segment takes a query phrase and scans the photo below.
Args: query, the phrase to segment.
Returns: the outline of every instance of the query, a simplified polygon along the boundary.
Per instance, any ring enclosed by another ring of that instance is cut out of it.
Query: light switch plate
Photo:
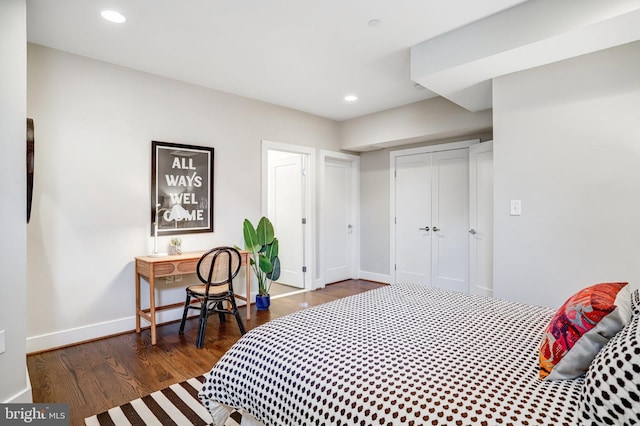
[[[5,352],[6,348],[5,343],[5,330],[1,330],[3,331],[0,331],[0,354]]]
[[[517,216],[521,215],[521,200],[510,200],[510,215],[515,216]]]

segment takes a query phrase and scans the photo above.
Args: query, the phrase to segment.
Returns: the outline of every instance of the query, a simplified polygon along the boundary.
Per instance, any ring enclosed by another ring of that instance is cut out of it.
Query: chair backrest
[[[241,257],[239,251],[232,247],[217,247],[203,254],[198,262],[196,270],[197,275],[200,280],[207,285],[207,293],[210,285],[217,286],[229,283],[229,289],[233,292],[232,279],[238,274],[241,264]]]

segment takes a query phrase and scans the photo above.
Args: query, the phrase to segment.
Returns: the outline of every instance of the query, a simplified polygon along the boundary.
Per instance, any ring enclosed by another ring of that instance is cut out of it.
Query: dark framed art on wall
[[[213,232],[213,192],[214,148],[157,141],[152,141],[151,188],[151,232],[153,236],[157,224],[157,236],[193,233]]]
[[[27,217],[27,223],[29,223],[31,214],[33,197],[34,175],[34,146],[35,142],[34,131],[34,122],[32,118],[27,118],[26,143],[26,168],[27,172],[26,176],[27,188],[27,196],[26,205],[27,209],[26,213]]]

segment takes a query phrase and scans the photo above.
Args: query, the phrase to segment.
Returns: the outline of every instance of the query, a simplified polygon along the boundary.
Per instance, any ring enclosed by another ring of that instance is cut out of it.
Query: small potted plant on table
[[[272,281],[277,280],[280,275],[280,262],[278,256],[278,240],[274,235],[274,229],[272,224],[267,217],[262,217],[259,222],[256,229],[248,219],[244,219],[243,228],[245,250],[250,251],[250,265],[256,276],[258,283],[258,294],[256,297],[256,305],[258,310],[267,310],[270,305],[270,295],[269,293]]]

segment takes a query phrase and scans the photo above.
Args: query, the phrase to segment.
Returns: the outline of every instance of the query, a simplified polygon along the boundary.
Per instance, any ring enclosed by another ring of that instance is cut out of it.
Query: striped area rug
[[[198,399],[198,393],[201,388],[204,377],[200,376],[175,384],[146,396],[85,419],[85,425],[90,426],[126,425],[137,426],[149,425],[158,426],[190,426],[194,425],[203,426],[212,425],[212,419],[210,415]],[[240,413],[234,411],[224,426],[240,426],[241,418]]]

